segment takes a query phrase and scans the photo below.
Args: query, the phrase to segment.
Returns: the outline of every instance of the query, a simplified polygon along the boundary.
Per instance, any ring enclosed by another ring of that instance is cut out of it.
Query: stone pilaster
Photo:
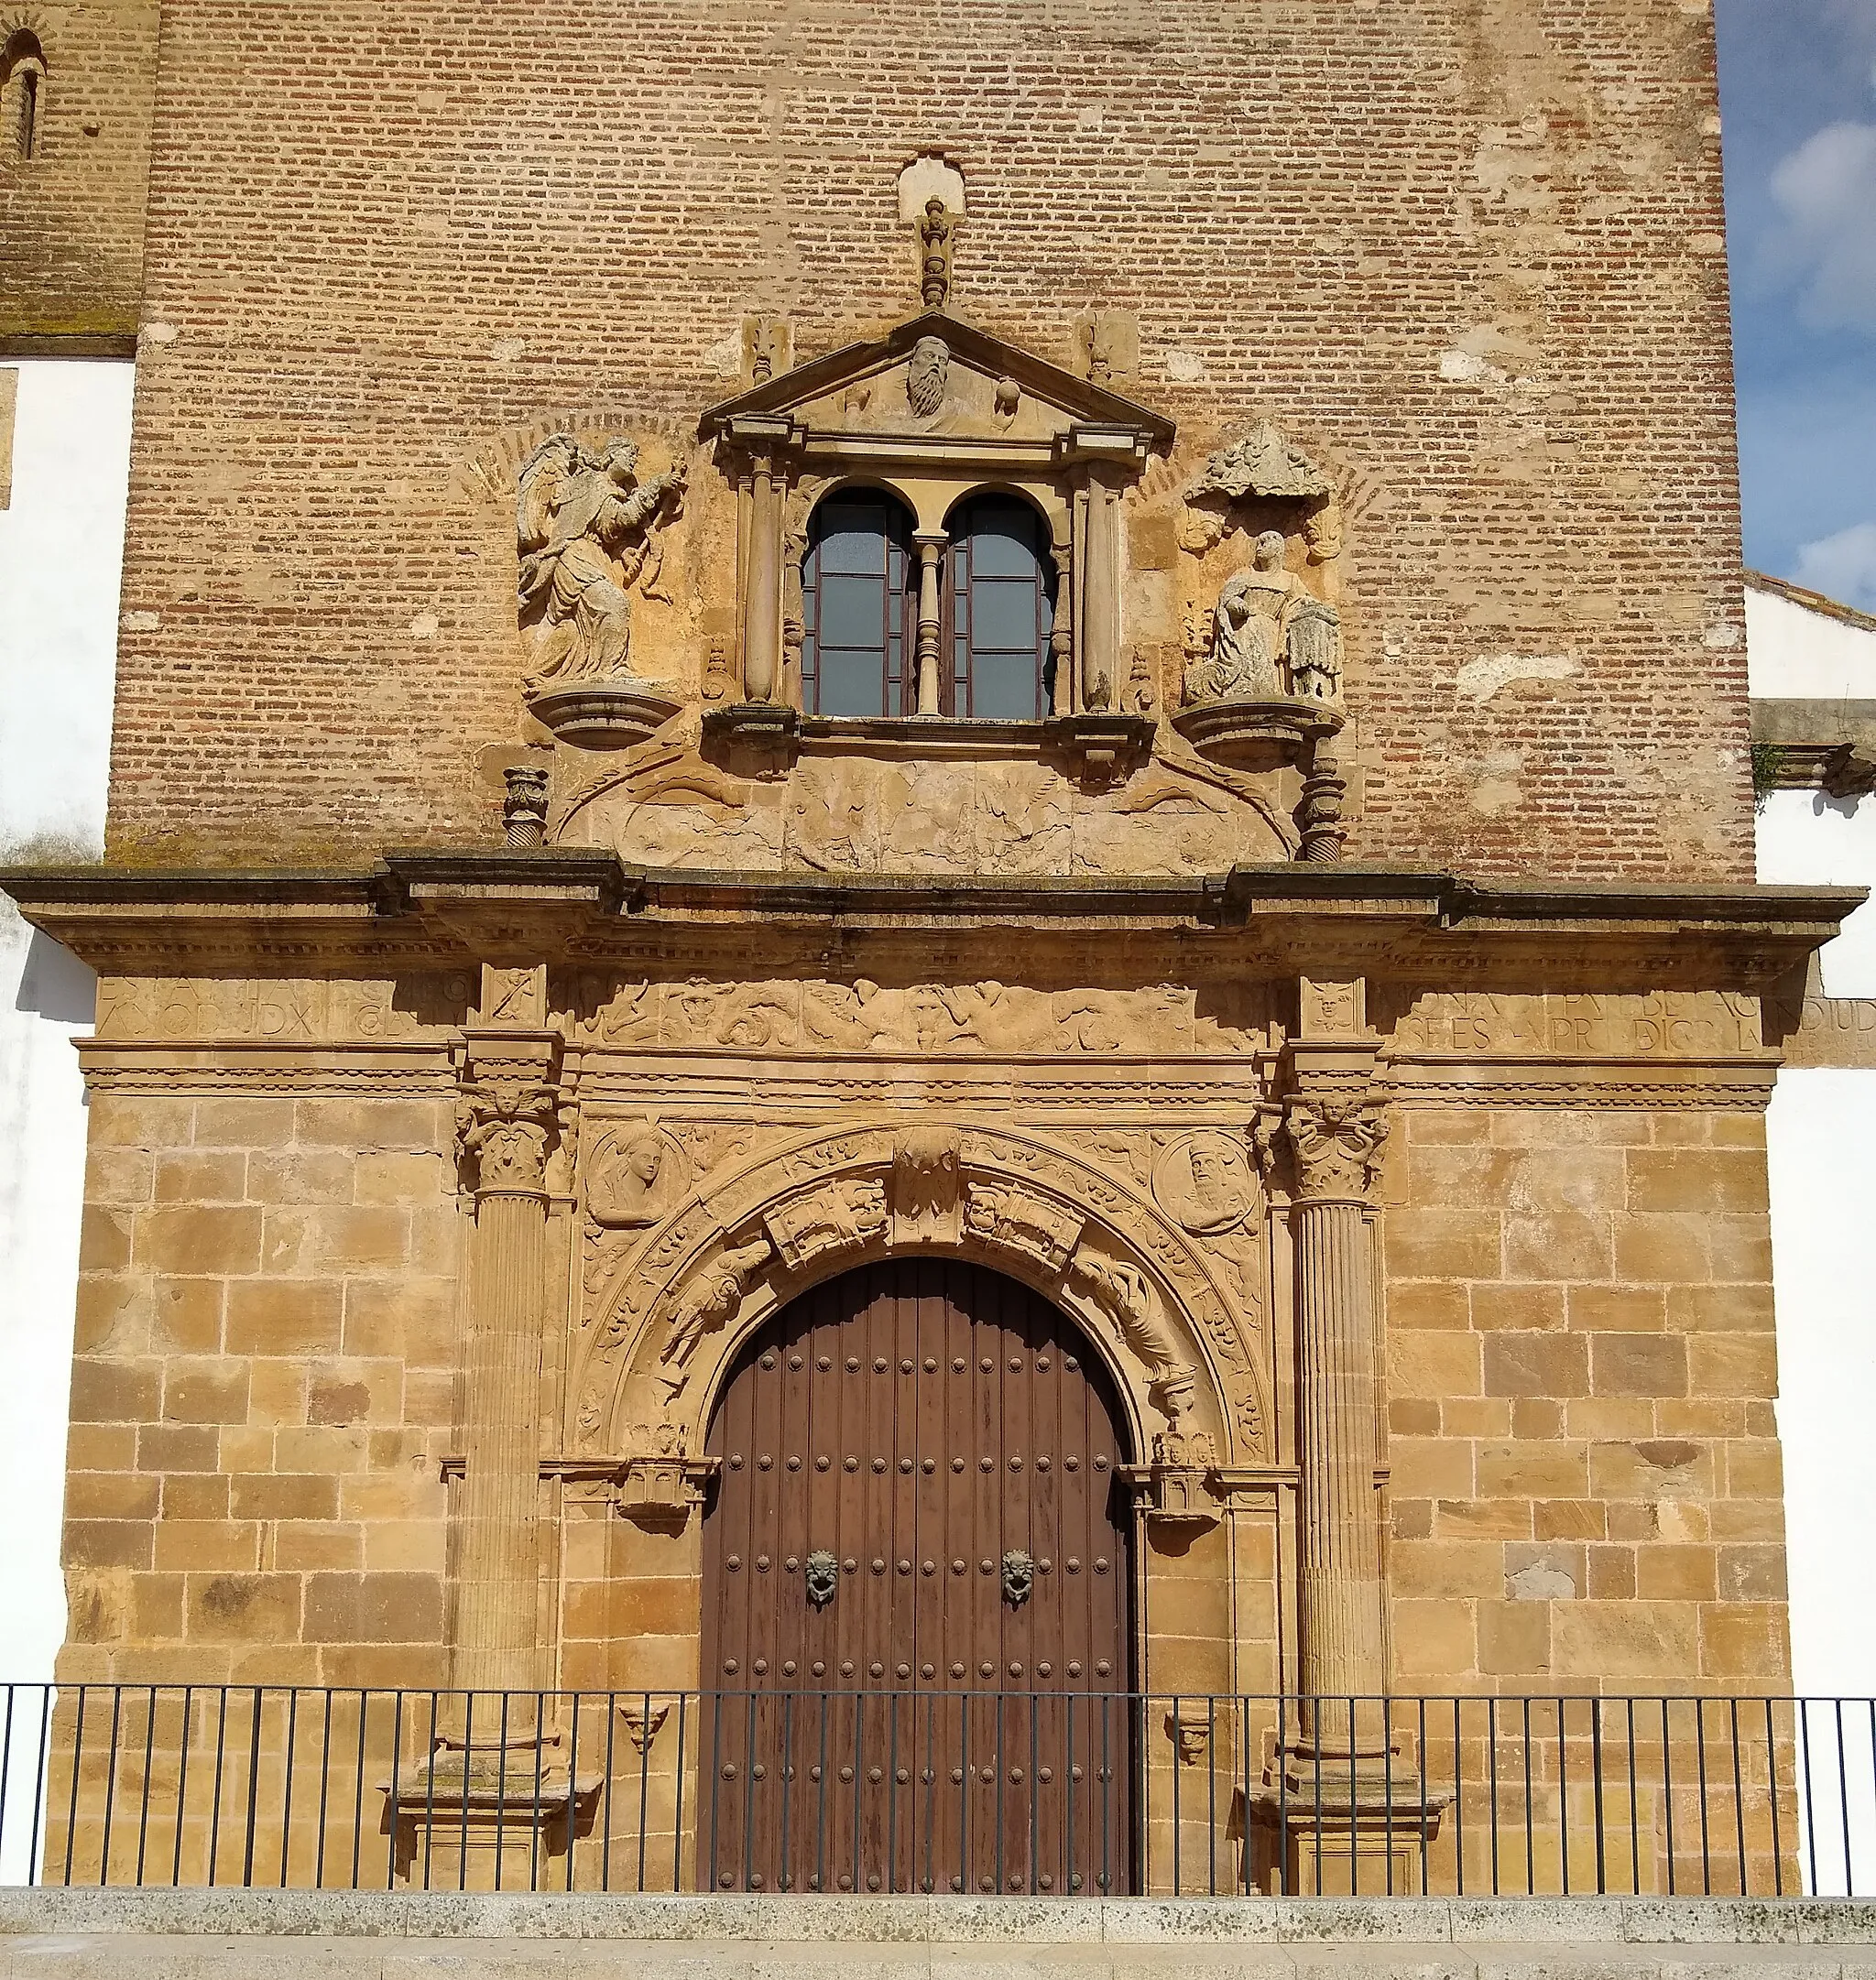
[[[1294,1164],[1293,1228],[1299,1350],[1298,1431],[1302,1535],[1300,1573],[1301,1690],[1307,1696],[1374,1696],[1386,1689],[1381,1567],[1375,1481],[1379,1447],[1379,1395],[1374,1321],[1373,1251],[1367,1220],[1374,1177],[1389,1128],[1385,1110],[1357,1087],[1292,1094],[1282,1123]],[[1338,1730],[1327,1724],[1312,1734],[1334,1741]]]
[[[1380,1702],[1390,1687],[1377,1471],[1380,1454],[1382,1322],[1372,1221],[1379,1170],[1391,1123],[1375,1076],[1377,1042],[1367,1031],[1361,983],[1301,983],[1299,1036],[1288,1053],[1286,1097],[1260,1126],[1259,1141],[1273,1171],[1286,1170],[1291,1189],[1297,1363],[1299,1709],[1293,1735],[1272,1757],[1262,1791],[1252,1798],[1253,1881],[1261,1888],[1300,1892],[1418,1890],[1421,1855],[1444,1804],[1423,1799],[1415,1762],[1392,1738]]]
[[[466,1031],[458,1122],[465,1180],[474,1193],[474,1227],[470,1249],[463,1416],[464,1474],[455,1539],[456,1618],[453,1648],[454,1682],[466,1691],[531,1689],[543,1681],[538,1627],[539,1378],[544,1316],[547,1200],[546,1165],[556,1134],[560,1040],[545,1029],[488,1028]]]

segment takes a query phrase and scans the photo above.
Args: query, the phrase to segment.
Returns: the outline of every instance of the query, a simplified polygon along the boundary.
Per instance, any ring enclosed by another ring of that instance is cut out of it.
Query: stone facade
[[[1131,1681],[1159,1692],[1361,1699],[1272,1727],[1263,1761],[1174,1709],[1142,1739],[1141,1780],[1243,1781],[1243,1875],[1268,1883],[1305,1765],[1337,1780],[1350,1832],[1420,1788],[1382,1692],[1776,1692],[1787,1677],[1762,1119],[1792,985],[1855,897],[1754,887],[1707,9],[1609,5],[1564,25],[1532,0],[1440,5],[956,9],[642,10],[623,64],[614,15],[410,5],[388,23],[185,0],[164,9],[110,835],[104,867],[8,878],[31,916],[102,971],[68,1518],[71,1679],[687,1692],[700,1686],[711,1411],[753,1331],[808,1289],[882,1259],[964,1259],[1024,1283],[1078,1325],[1118,1396],[1133,1547]],[[879,709],[825,713],[811,690],[822,504],[856,487],[903,505]],[[1019,711],[969,705],[964,515],[988,496],[1020,506],[1045,613]],[[482,1750],[465,1725],[443,1741],[466,1802]]]

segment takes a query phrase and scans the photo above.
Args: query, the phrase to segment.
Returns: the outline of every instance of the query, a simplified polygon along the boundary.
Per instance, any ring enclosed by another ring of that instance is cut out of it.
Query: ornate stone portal
[[[1768,1373],[1738,1341],[1767,1333],[1757,1123],[1776,1064],[1758,999],[1832,930],[1849,901],[1739,890],[1509,887],[1337,862],[1362,793],[1344,778],[1372,668],[1351,475],[1229,407],[1173,422],[1112,388],[1139,364],[1140,327],[1107,310],[1062,327],[1060,363],[975,329],[955,310],[958,205],[904,212],[926,308],[886,334],[797,363],[787,322],[752,315],[725,356],[745,388],[682,418],[598,408],[495,446],[517,500],[516,735],[485,756],[489,843],[392,854],[350,873],[165,876],[130,868],[19,878],[30,912],[103,972],[97,1040],[84,1046],[97,1147],[79,1397],[87,1454],[173,1452],[162,1544],[135,1518],[74,1523],[71,1675],[170,1670],[454,1685],[467,1699],[560,1686],[619,1692],[634,1757],[678,1779],[665,1857],[686,1876],[697,1749],[671,1698],[701,1688],[701,1533],[713,1496],[712,1410],[758,1328],[854,1267],[963,1261],[1050,1301],[1115,1397],[1118,1518],[1129,1524],[1129,1666],[1102,1679],[1175,1701],[1136,1724],[1143,1782],[1183,1781],[1183,1809],[1248,1804],[1204,1833],[1227,1888],[1326,1880],[1317,1849],[1422,1847],[1420,1765],[1377,1703],[1393,1688],[1565,1684],[1636,1638],[1577,1587],[1564,1543],[1621,1490],[1624,1523],[1756,1585],[1766,1561],[1699,1538],[1776,1520]],[[835,713],[810,691],[828,504],[876,506],[878,711]],[[1021,518],[1020,712],[959,712],[981,504]],[[1652,1683],[1758,1678],[1770,1603],[1686,1600],[1635,1668]],[[548,1724],[507,1724],[566,1818],[563,1845],[610,1861]],[[464,1711],[419,1785],[485,1786],[489,1717]],[[1029,1621],[1061,1583],[998,1536],[978,1568]],[[1560,1409],[1594,1374],[1620,1403],[1580,1436]],[[803,1547],[808,1603],[839,1605],[848,1566]],[[220,1517],[340,1496],[359,1518]],[[1259,1721],[1193,1713],[1191,1699],[1284,1699]],[[1164,1884],[1168,1825],[1153,1823],[1140,1883]]]

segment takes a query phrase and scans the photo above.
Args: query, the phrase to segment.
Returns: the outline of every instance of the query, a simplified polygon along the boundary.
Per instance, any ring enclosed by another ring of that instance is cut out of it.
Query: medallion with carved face
[[[1261,1191],[1242,1143],[1220,1130],[1203,1130],[1175,1139],[1155,1164],[1153,1189],[1160,1204],[1181,1227],[1194,1235],[1212,1235],[1236,1230],[1253,1221],[1261,1208]]]

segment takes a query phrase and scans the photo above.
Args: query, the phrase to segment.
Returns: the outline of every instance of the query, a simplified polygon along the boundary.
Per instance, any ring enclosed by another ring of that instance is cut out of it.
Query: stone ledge
[[[932,1898],[854,1898],[662,1895],[35,1888],[0,1890],[0,1946],[8,1941],[88,1938],[585,1942],[785,1944],[1146,1946],[1177,1943],[1325,1947],[1385,1942],[1394,1946],[1876,1948],[1876,1903],[1855,1899],[1588,1898],[1274,1899],[1266,1898],[1093,1899]]]

